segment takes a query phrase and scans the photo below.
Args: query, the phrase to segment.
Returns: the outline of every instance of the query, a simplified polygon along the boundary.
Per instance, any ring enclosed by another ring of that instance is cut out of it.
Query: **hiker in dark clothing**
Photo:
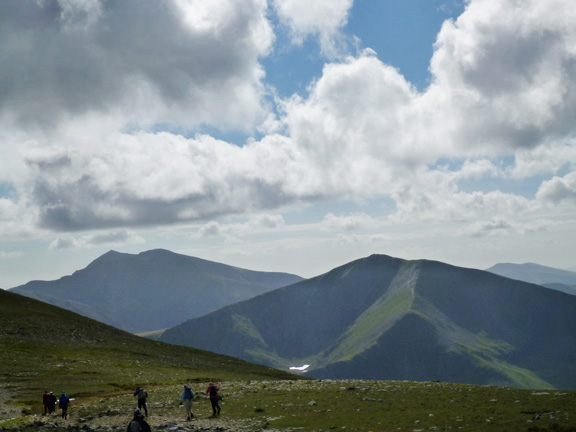
[[[49,412],[50,404],[50,393],[46,390],[43,395],[44,414],[45,415],[47,415],[50,411]]]
[[[148,416],[147,406],[146,404],[146,400],[148,396],[147,392],[142,388],[138,387],[133,395],[138,397],[138,408],[139,410],[144,409],[145,416]]]
[[[127,426],[127,432],[151,432],[151,429],[148,423],[144,419],[139,409],[135,409],[133,418]]]
[[[61,415],[63,419],[67,419],[67,414],[68,408],[70,404],[70,400],[68,396],[63,392],[62,392],[59,399],[59,406],[62,410],[62,414]]]
[[[211,381],[206,391],[209,395],[213,411],[213,416],[216,416],[220,414],[220,410],[219,401],[220,398],[218,394],[219,388],[218,386],[217,386],[212,382]]]
[[[57,398],[52,391],[51,393],[50,391],[49,398],[49,413],[51,414],[55,413],[56,408]]]

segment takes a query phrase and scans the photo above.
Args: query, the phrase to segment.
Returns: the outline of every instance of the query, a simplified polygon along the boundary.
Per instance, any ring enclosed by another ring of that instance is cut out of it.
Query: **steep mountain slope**
[[[510,278],[523,281],[537,284],[568,293],[576,295],[576,272],[572,271],[553,268],[532,263],[519,264],[505,263],[500,263],[491,267],[486,271]]]
[[[98,258],[84,269],[55,281],[33,281],[10,291],[62,307],[130,332],[143,332],[171,327],[191,318],[286,285],[302,280],[299,276],[281,273],[251,271],[183,255],[164,250],[153,250],[135,255],[111,251]]]
[[[14,401],[38,405],[44,390],[49,389],[55,392],[65,391],[73,397],[91,396],[103,392],[125,392],[134,389],[137,385],[180,384],[187,381],[198,381],[207,382],[213,379],[294,379],[294,375],[264,367],[251,364],[232,358],[190,348],[165,344],[142,338],[60,308],[0,289],[0,389],[9,392]]]
[[[189,321],[166,331],[159,340],[206,349],[281,368],[310,364],[309,374],[313,377],[412,380],[439,380],[478,384],[492,384],[534,388],[576,388],[576,297],[478,270],[460,268],[433,261],[406,261],[385,256],[374,255],[338,268],[324,275],[276,290]]]

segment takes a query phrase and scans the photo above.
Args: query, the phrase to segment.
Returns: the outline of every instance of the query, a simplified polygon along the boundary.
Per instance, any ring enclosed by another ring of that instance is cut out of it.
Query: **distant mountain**
[[[299,276],[283,273],[251,271],[201,259],[178,254],[165,250],[153,250],[134,255],[111,251],[98,258],[85,268],[55,281],[33,281],[10,290],[81,314],[130,332],[144,332],[171,327],[191,318],[204,314],[222,307],[302,280]]]
[[[549,288],[556,289],[567,293],[576,295],[576,272],[554,268],[532,263],[519,264],[505,263],[501,263],[493,266],[486,270],[489,272],[514,279],[537,284],[545,286]]]
[[[531,284],[506,278],[484,271],[456,267],[433,261],[407,261],[380,255],[374,255],[337,268],[323,275],[255,297],[183,323],[164,332],[159,340],[213,351],[280,368],[310,364],[307,374],[319,378],[349,379],[434,380],[475,384],[488,384],[528,388],[576,388],[576,297]]]

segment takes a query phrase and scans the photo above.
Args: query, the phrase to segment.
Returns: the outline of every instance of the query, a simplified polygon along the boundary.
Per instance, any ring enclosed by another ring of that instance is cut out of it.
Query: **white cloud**
[[[251,128],[266,114],[261,105],[263,72],[258,61],[270,49],[274,36],[266,16],[265,0],[227,1],[223,0],[142,2],[131,0],[104,3],[75,0],[34,2],[9,0],[0,3],[0,14],[7,17],[0,31],[0,55],[4,60],[1,66],[2,76],[11,78],[0,81],[0,117],[12,119],[28,128],[39,125],[47,129],[61,121],[72,122],[80,115],[98,113],[113,116],[134,127],[147,127],[157,124],[171,124],[181,128],[191,128],[204,123],[217,124],[221,127]],[[192,13],[182,13],[191,8],[205,8],[210,17],[199,26],[187,19]],[[80,22],[83,31],[69,31]]]
[[[445,115],[450,113],[453,132],[450,137],[458,148],[475,153],[484,153],[489,150],[503,154],[519,149],[530,149],[538,146],[552,138],[561,139],[574,135],[574,119],[576,115],[576,70],[573,65],[576,59],[576,4],[562,0],[554,0],[544,3],[537,0],[511,1],[489,0],[470,1],[465,11],[455,22],[446,22],[439,35],[431,65],[434,82],[429,92],[444,96],[437,108]]]
[[[558,204],[566,201],[567,203],[576,204],[576,172],[572,172],[563,177],[555,177],[543,183],[537,193],[537,198],[547,203]]]
[[[59,237],[55,239],[50,243],[49,248],[52,250],[76,248],[87,248],[104,245],[109,247],[118,245],[143,243],[145,241],[141,237],[132,231],[126,230],[119,230],[117,231],[113,231],[90,235],[82,235],[74,236],[68,235]]]
[[[345,215],[335,215],[332,213],[328,213],[324,218],[322,222],[323,226],[330,230],[339,231],[356,231],[374,227],[377,223],[377,221],[366,213],[357,213]]]
[[[248,236],[258,232],[272,230],[284,227],[285,223],[283,216],[276,214],[260,214],[252,217],[243,223],[220,223],[212,221],[200,227],[199,231],[200,237],[223,237],[228,240],[237,241],[241,241],[242,237]]]
[[[394,67],[384,64],[371,50],[325,65],[320,79],[310,84],[308,97],[295,96],[282,102],[279,113],[272,113],[264,99],[264,72],[258,60],[270,52],[274,39],[265,0],[186,0],[155,2],[46,1],[0,1],[0,14],[11,17],[0,29],[0,74],[10,79],[0,80],[0,148],[5,156],[0,162],[0,181],[12,184],[18,194],[0,201],[0,232],[9,232],[20,222],[62,232],[176,224],[194,220],[204,223],[200,234],[240,239],[252,230],[283,226],[282,210],[329,200],[391,197],[397,205],[391,222],[428,221],[461,221],[481,232],[505,231],[516,214],[541,211],[540,203],[573,205],[574,173],[565,173],[576,165],[575,135],[576,96],[576,3],[557,0],[545,5],[535,0],[472,0],[461,18],[442,27],[431,64],[432,85],[420,93]],[[271,3],[296,39],[318,35],[325,50],[336,43],[353,1],[277,1]],[[462,189],[461,183],[488,179],[529,178],[535,175],[560,175],[543,183],[534,202],[510,191]],[[206,135],[190,133],[203,125],[227,130],[250,130],[273,123],[275,132],[240,147]],[[359,229],[371,223],[369,215],[326,216],[325,224],[334,228]],[[98,239],[62,236],[53,247],[93,243]],[[267,214],[242,224],[223,224],[218,217]],[[501,155],[514,162],[501,163]]]
[[[11,252],[4,251],[0,251],[0,259],[13,259],[22,257],[25,254],[21,251],[9,251]]]
[[[324,55],[333,56],[339,53],[345,40],[341,30],[347,22],[349,13],[354,0],[316,0],[312,1],[302,0],[271,0],[281,22],[289,28],[294,42],[300,45],[308,36],[317,36]]]

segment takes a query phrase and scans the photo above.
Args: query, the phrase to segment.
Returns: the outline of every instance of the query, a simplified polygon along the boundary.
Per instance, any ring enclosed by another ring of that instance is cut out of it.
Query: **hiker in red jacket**
[[[45,415],[49,413],[50,413],[50,394],[48,390],[46,390],[43,395],[44,414]]]
[[[220,398],[218,394],[219,388],[220,387],[216,386],[213,382],[210,382],[209,386],[207,388],[206,393],[208,393],[212,406],[213,411],[213,415],[214,417],[220,414],[220,410],[219,401]]]

